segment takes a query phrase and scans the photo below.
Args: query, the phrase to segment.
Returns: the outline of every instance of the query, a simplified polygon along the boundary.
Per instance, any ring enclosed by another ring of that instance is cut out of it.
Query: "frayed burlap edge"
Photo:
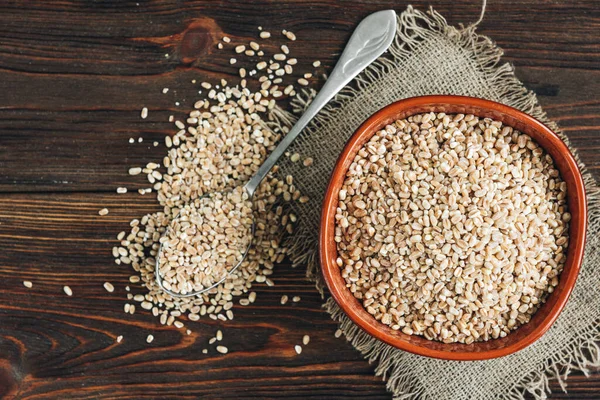
[[[597,235],[600,221],[600,191],[593,177],[587,170],[566,135],[547,116],[539,104],[535,93],[527,90],[514,74],[514,68],[508,63],[500,64],[503,53],[489,38],[476,34],[476,24],[459,29],[448,25],[444,17],[432,9],[426,14],[409,6],[398,18],[398,34],[387,55],[377,60],[355,79],[352,85],[345,88],[319,114],[305,132],[309,135],[335,118],[337,109],[353,99],[361,91],[368,90],[370,85],[390,71],[399,60],[409,56],[411,51],[423,41],[435,35],[443,35],[472,54],[473,60],[486,75],[490,86],[496,89],[498,96],[504,99],[506,104],[526,112],[544,123],[560,136],[571,150],[581,170],[587,192],[589,213],[589,235]],[[562,389],[566,389],[566,378],[572,370],[579,370],[587,375],[590,367],[600,367],[600,331],[597,323],[586,329],[581,337],[540,365],[539,369],[526,375],[507,392],[495,394],[498,399],[523,400],[526,393],[537,399],[545,399],[549,390],[549,379],[556,378]],[[347,340],[372,363],[378,363],[374,372],[385,380],[387,389],[391,391],[396,399],[418,399],[422,391],[419,381],[408,373],[411,366],[401,365],[397,349],[375,339],[356,326],[341,310],[333,299],[329,298],[323,306],[340,327]],[[317,289],[325,297],[324,286],[318,263],[318,245],[313,236],[301,229],[285,240],[289,255],[294,265],[307,265],[307,277],[315,282]],[[273,124],[289,126],[295,122],[297,116],[276,108],[271,114]],[[302,112],[315,94],[305,90],[293,103],[296,113]]]

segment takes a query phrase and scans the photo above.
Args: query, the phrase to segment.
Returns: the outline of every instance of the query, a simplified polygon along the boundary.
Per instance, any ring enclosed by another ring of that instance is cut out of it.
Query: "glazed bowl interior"
[[[587,222],[587,214],[585,190],[581,174],[574,158],[562,140],[547,127],[532,117],[508,106],[481,99],[458,96],[424,96],[399,101],[388,106],[371,116],[350,138],[336,164],[324,199],[320,231],[320,259],[323,275],[333,297],[348,316],[367,333],[397,348],[429,357],[458,360],[475,360],[495,358],[507,355],[526,347],[541,337],[550,327],[562,310],[574,286],[583,257]],[[424,112],[435,112],[471,114],[500,121],[530,136],[549,153],[567,186],[567,204],[572,217],[569,228],[569,243],[566,262],[558,285],[528,323],[513,331],[503,338],[469,344],[445,344],[441,342],[428,340],[421,336],[407,335],[377,321],[350,292],[336,262],[337,250],[334,238],[335,225],[334,218],[338,202],[338,194],[350,166],[359,150],[376,132],[394,121]]]

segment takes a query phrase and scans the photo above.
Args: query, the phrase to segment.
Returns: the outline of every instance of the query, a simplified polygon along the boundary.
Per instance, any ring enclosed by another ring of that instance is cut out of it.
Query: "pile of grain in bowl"
[[[185,323],[180,320],[185,314],[188,320],[196,321],[205,316],[211,319],[224,321],[233,319],[234,300],[245,307],[256,300],[256,293],[250,291],[254,282],[272,284],[270,278],[274,265],[285,257],[287,249],[280,245],[284,235],[292,232],[295,216],[286,211],[286,199],[299,202],[302,197],[293,184],[291,176],[280,179],[275,167],[253,195],[253,210],[254,232],[252,244],[247,257],[235,271],[229,274],[221,284],[203,294],[181,298],[172,297],[161,289],[155,279],[155,265],[162,235],[180,211],[191,204],[200,205],[204,195],[241,187],[254,174],[281,137],[281,130],[271,129],[262,118],[268,108],[260,103],[262,97],[245,89],[226,86],[219,92],[210,92],[209,99],[196,102],[186,121],[188,125],[166,140],[168,155],[163,159],[164,172],[157,175],[159,165],[151,162],[141,171],[156,180],[152,185],[163,210],[132,221],[130,233],[121,232],[117,237],[121,244],[112,249],[116,263],[131,265],[137,274],[130,277],[131,284],[138,284],[131,288],[135,293],[128,293],[128,299],[139,303],[142,308],[151,311],[164,324],[183,328]],[[135,311],[135,303],[127,303],[124,310],[131,313]],[[244,207],[239,214],[247,214]],[[240,204],[249,207],[244,200]]]
[[[426,113],[399,120],[379,131],[359,150],[348,171],[339,194],[335,232],[338,254],[337,263],[349,289],[371,315],[392,329],[446,343],[469,343],[504,337],[512,330],[528,322],[557,284],[566,259],[569,215],[566,203],[566,184],[560,177],[551,157],[530,137],[496,121],[463,114]]]
[[[241,262],[252,240],[252,203],[243,187],[237,187],[230,191],[211,193],[184,206],[179,212],[178,216],[172,220],[166,235],[161,238],[162,250],[159,254],[159,265],[163,286],[175,293],[184,294],[205,290],[225,278],[227,274]]]

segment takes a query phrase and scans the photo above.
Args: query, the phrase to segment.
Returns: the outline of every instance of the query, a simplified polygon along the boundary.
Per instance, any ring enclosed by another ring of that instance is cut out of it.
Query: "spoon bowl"
[[[156,258],[155,265],[155,277],[158,285],[162,291],[172,296],[172,297],[181,298],[197,296],[207,292],[223,283],[232,273],[234,273],[245,260],[248,254],[252,244],[255,231],[255,222],[253,213],[252,215],[252,222],[249,235],[250,239],[242,254],[241,259],[230,269],[226,273],[223,277],[209,286],[197,291],[189,292],[181,292],[179,293],[175,292],[169,288],[170,284],[164,280],[160,270],[161,262],[161,254],[163,254],[164,241],[162,239],[169,236],[169,231],[172,224],[180,219],[181,215],[181,208],[180,210],[171,222],[162,236]],[[250,194],[247,187],[245,185],[244,190],[248,195],[248,199],[251,201],[254,193]],[[217,192],[213,192],[196,199],[199,200],[215,194]],[[233,189],[220,192],[224,198],[228,192],[234,191]],[[194,210],[198,213],[198,209]]]

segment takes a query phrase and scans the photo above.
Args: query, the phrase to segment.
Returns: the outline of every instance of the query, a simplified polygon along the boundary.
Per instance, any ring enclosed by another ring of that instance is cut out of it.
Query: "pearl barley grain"
[[[335,238],[339,257],[337,263],[348,288],[370,314],[393,329],[446,343],[469,343],[502,337],[528,321],[558,284],[558,279],[564,265],[568,239],[566,187],[550,156],[529,137],[498,121],[460,114],[453,115],[427,113],[396,121],[377,132],[359,151],[349,168],[341,189],[336,216]]]

